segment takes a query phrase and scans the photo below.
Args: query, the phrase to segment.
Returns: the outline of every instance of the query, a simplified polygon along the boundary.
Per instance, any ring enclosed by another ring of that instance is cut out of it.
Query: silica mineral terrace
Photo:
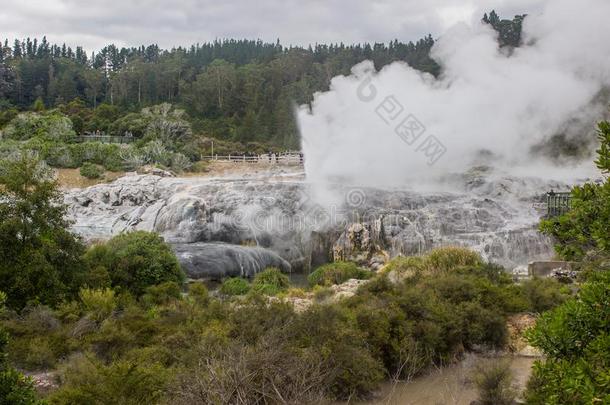
[[[158,232],[172,245],[188,276],[193,279],[218,279],[229,276],[251,276],[269,266],[277,267],[286,272],[304,272],[313,267],[334,260],[352,260],[375,270],[396,255],[415,255],[442,245],[470,246],[486,259],[500,264],[511,270],[522,268],[528,261],[547,259],[553,255],[551,240],[536,232],[545,193],[550,190],[564,190],[567,186],[562,183],[534,178],[514,177],[487,167],[476,167],[463,174],[456,174],[443,179],[443,192],[418,192],[408,188],[379,189],[333,185],[334,190],[343,197],[339,203],[320,205],[312,197],[311,188],[300,168],[276,166],[261,170],[253,166],[238,169],[236,164],[236,170],[225,172],[221,176],[175,177],[129,174],[110,183],[66,191],[65,198],[74,230],[89,241],[108,239],[117,233],[139,230]]]

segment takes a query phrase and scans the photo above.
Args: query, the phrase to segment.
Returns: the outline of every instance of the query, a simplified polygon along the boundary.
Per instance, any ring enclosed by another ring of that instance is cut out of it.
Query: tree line
[[[436,75],[440,74],[440,67],[430,56],[430,50],[436,41],[429,35],[414,42],[392,41],[388,43],[340,44],[318,44],[307,47],[290,47],[258,40],[243,40],[227,39],[165,50],[156,45],[126,48],[110,45],[88,55],[83,48],[49,43],[47,37],[0,42],[0,111],[10,109],[23,110],[30,109],[38,99],[38,107],[55,108],[77,99],[82,100],[88,108],[95,109],[102,104],[114,105],[127,113],[149,106],[166,102],[179,105],[190,115],[194,130],[217,138],[242,142],[266,142],[283,147],[298,147],[297,130],[294,115],[294,105],[309,103],[315,92],[327,90],[333,76],[349,74],[351,67],[364,60],[373,60],[377,69],[396,61],[403,61],[418,70]],[[520,19],[517,25],[508,20],[500,20],[494,11],[490,21],[487,15],[483,18],[502,34],[506,30],[510,45],[516,45],[514,33],[521,30]]]

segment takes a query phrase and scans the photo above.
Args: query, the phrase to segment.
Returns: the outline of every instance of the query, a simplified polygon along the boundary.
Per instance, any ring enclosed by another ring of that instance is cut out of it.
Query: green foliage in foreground
[[[557,239],[556,251],[563,257],[567,259],[585,260],[579,265],[583,270],[581,277],[585,281],[576,297],[542,316],[528,336],[529,341],[544,352],[546,359],[536,363],[526,394],[527,402],[533,404],[610,404],[610,271],[608,258],[610,254],[610,182],[607,178],[603,185],[588,183],[572,190],[573,200],[571,210],[562,216],[542,221],[541,230]],[[596,164],[604,174],[610,173],[610,122],[601,122],[598,127],[598,137],[600,142]]]
[[[311,286],[319,285],[326,286],[336,284],[340,284],[350,279],[367,279],[371,277],[373,273],[372,272],[361,268],[354,263],[350,262],[334,262],[319,267],[308,276],[308,281]]]
[[[582,260],[588,254],[595,252],[610,256],[610,180],[606,179],[603,184],[587,183],[581,186],[574,187],[572,191],[572,207],[567,213],[561,216],[542,221],[540,227],[542,232],[552,236],[558,241],[555,247],[558,254],[568,260]],[[600,142],[596,164],[602,172],[608,174],[610,170],[610,123],[605,121],[598,124],[598,138]]]
[[[148,287],[166,282],[182,283],[185,277],[175,256],[168,244],[157,234],[141,231],[136,231],[118,235],[107,242],[95,245],[87,251],[84,257],[86,261],[98,276],[106,273],[112,287],[126,290],[136,296],[142,295]]]
[[[104,174],[104,168],[98,165],[87,162],[81,166],[80,171],[80,175],[87,178],[92,179],[96,179],[101,178]]]
[[[279,269],[271,267],[266,269],[262,272],[257,274],[254,278],[252,285],[254,291],[267,295],[275,295],[282,291],[287,289],[290,285],[288,276],[284,275]]]
[[[68,222],[64,219],[65,209],[61,195],[48,169],[30,154],[19,154],[15,157],[0,161],[0,289],[8,295],[7,305],[11,308],[23,308],[27,303],[56,305],[63,300],[76,296],[81,282],[84,268],[81,258],[84,248],[76,236],[68,231]]]
[[[472,378],[478,392],[478,401],[474,403],[477,405],[513,405],[517,395],[517,391],[513,385],[513,376],[510,367],[510,361],[506,360],[492,359],[486,359],[479,362],[475,367]]]
[[[24,376],[9,365],[7,359],[6,347],[9,339],[7,332],[0,328],[0,405],[32,405],[41,403],[36,398],[35,391],[31,380]],[[4,312],[4,304],[6,300],[6,294],[0,291],[0,313]]]
[[[546,359],[537,362],[526,393],[527,403],[556,405],[610,403],[610,271],[591,273],[590,280],[583,285],[576,298],[570,299],[562,305],[542,316],[528,336],[529,341],[544,352]]]
[[[229,278],[223,281],[220,290],[221,293],[230,296],[243,295],[247,294],[250,290],[250,283],[245,279],[237,277]]]
[[[187,296],[181,295],[175,282],[146,287],[140,298],[136,298],[119,283],[112,290],[105,286],[80,290],[79,300],[67,302],[56,308],[29,307],[19,315],[5,317],[1,322],[13,337],[9,349],[11,363],[25,368],[58,367],[61,386],[48,399],[53,405],[86,402],[101,395],[117,403],[236,403],[319,402],[323,400],[366,396],[389,376],[408,378],[423,372],[428,366],[447,364],[464,352],[478,346],[502,347],[506,339],[506,317],[515,312],[534,310],[529,296],[557,296],[537,291],[561,286],[533,284],[526,289],[514,283],[495,266],[479,265],[427,270],[398,282],[392,282],[387,274],[377,274],[351,298],[323,301],[298,314],[281,297],[271,301],[261,293],[275,293],[288,287],[286,276],[273,268],[260,273],[253,283],[253,290],[237,304],[208,296],[205,287],[193,283]],[[233,279],[224,284],[242,286],[245,280]],[[89,265],[96,263],[95,255],[88,254]],[[103,264],[105,253],[99,259]]]

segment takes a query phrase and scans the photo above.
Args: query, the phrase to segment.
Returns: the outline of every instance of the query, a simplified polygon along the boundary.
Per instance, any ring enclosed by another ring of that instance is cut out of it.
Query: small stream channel
[[[357,404],[378,405],[467,405],[478,398],[475,386],[469,381],[474,366],[482,357],[478,355],[470,354],[462,361],[456,364],[433,371],[428,374],[416,378],[410,382],[399,382],[395,384],[390,382],[384,383],[374,399]],[[536,357],[509,357],[515,385],[520,393],[524,390]]]

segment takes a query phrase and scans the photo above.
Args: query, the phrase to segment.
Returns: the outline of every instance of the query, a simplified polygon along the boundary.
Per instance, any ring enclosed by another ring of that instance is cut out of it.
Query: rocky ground
[[[510,268],[536,260],[547,259],[552,256],[551,241],[538,233],[536,227],[541,214],[537,205],[547,189],[561,190],[561,185],[536,179],[505,176],[480,170],[453,177],[451,191],[419,192],[407,188],[387,190],[334,185],[333,192],[343,197],[332,204],[322,203],[313,197],[312,185],[307,183],[298,167],[256,165],[249,171],[250,164],[224,163],[241,167],[222,176],[163,177],[159,175],[129,174],[112,182],[67,191],[65,197],[70,218],[74,220],[74,230],[88,240],[105,239],[128,230],[143,230],[159,232],[169,242],[180,247],[180,252],[191,259],[202,249],[193,244],[190,253],[188,243],[214,243],[216,252],[223,247],[245,258],[255,256],[249,247],[265,249],[289,263],[293,271],[335,260],[353,260],[373,269],[379,268],[389,258],[399,254],[409,255],[422,253],[432,248],[447,245],[468,246],[478,251],[486,258]],[[245,264],[238,261],[228,266],[221,274],[240,275]],[[199,271],[195,277],[205,277]]]

